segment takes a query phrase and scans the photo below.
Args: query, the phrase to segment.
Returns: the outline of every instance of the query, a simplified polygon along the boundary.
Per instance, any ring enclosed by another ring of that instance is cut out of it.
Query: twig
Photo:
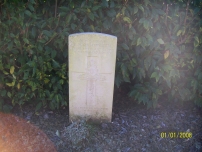
[[[51,38],[50,40],[45,43],[46,46],[50,41],[54,40],[52,39],[56,37],[55,36],[57,36],[57,34]]]
[[[6,0],[3,1],[5,2],[1,4],[1,6],[5,4],[6,2]]]
[[[167,21],[169,8],[168,7],[169,5],[167,3],[166,8],[166,18],[165,25],[166,25],[169,36],[170,41],[171,39],[171,33],[167,25]]]
[[[184,26],[186,24],[187,12],[188,12],[190,0],[188,0],[186,10],[186,15],[184,21]]]
[[[54,2],[56,2],[55,5],[55,17],[56,19],[57,11],[57,0]]]
[[[165,22],[167,26],[167,22],[168,12],[168,5],[167,3],[166,14],[166,21]]]
[[[55,31],[59,23],[60,19],[60,13],[58,16],[58,21],[56,27],[54,28],[54,32]]]
[[[189,35],[186,35],[183,39],[182,41],[181,39],[181,41],[177,43],[177,47],[178,46],[183,43],[187,40],[188,37],[189,39]]]

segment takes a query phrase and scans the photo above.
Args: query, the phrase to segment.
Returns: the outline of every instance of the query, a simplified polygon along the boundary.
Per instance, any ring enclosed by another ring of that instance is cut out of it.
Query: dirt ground
[[[183,106],[178,103],[168,101],[162,97],[159,101],[159,106],[155,109],[147,109],[145,105],[138,104],[128,98],[118,94],[114,97],[113,114],[113,118],[111,123],[94,124],[84,121],[68,123],[68,108],[55,111],[44,109],[35,114],[34,107],[26,106],[21,111],[19,108],[15,108],[12,112],[17,115],[22,117],[37,126],[47,134],[49,138],[53,141],[58,151],[59,152],[133,152],[202,152],[202,109],[196,106],[192,103],[185,103]]]

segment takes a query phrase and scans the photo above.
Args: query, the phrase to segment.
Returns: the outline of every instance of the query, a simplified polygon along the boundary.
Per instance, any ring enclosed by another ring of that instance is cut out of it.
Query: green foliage
[[[11,4],[7,5],[5,4],[1,12],[3,16],[1,17],[0,32],[1,39],[0,44],[1,48],[0,53],[0,72],[1,82],[7,90],[2,90],[1,95],[4,98],[10,98],[13,105],[17,104],[22,105],[26,102],[31,101],[36,105],[36,110],[40,109],[43,106],[49,105],[51,109],[59,108],[61,106],[67,106],[67,94],[68,90],[67,75],[67,38],[64,36],[68,36],[67,32],[60,33],[56,31],[59,22],[59,18],[49,17],[49,19],[44,19],[42,12],[37,14],[37,5],[34,1],[30,1],[23,5],[16,7]]]
[[[201,16],[202,10],[202,4],[200,0],[191,1],[185,1],[181,0],[175,1],[149,0],[139,1],[106,0],[96,1],[92,0],[84,1],[44,1],[40,0],[20,1],[12,0],[14,1],[6,1],[1,5],[0,30],[0,84],[3,84],[5,89],[1,90],[1,97],[11,99],[13,105],[17,104],[22,105],[26,102],[33,101],[36,105],[36,110],[43,106],[48,106],[53,109],[62,106],[67,105],[68,85],[68,35],[72,33],[85,32],[101,32],[118,36],[118,40],[115,83],[117,87],[121,87],[123,82],[127,82],[130,86],[129,96],[145,104],[149,107],[156,106],[159,96],[166,93],[171,99],[175,99],[180,101],[193,100],[197,105],[202,106],[202,24]]]

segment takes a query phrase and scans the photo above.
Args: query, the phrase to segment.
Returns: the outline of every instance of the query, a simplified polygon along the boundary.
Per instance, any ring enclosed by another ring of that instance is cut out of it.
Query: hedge
[[[121,87],[125,85],[129,88],[128,92],[128,96],[139,102],[145,104],[149,107],[155,107],[160,96],[165,95],[171,100],[184,102],[189,100],[195,102],[198,106],[202,106],[202,13],[202,0],[188,1],[169,1],[155,0],[151,1],[147,0],[100,0],[70,1],[36,0],[22,1],[12,0],[1,3],[0,19],[0,110],[7,110],[17,104],[21,106],[26,103],[31,103],[36,105],[36,110],[47,106],[53,109],[62,107],[68,105],[68,38],[69,34],[84,32],[96,32],[105,33],[117,36],[118,40],[116,65],[115,84],[117,88]],[[10,103],[6,102],[10,98]]]

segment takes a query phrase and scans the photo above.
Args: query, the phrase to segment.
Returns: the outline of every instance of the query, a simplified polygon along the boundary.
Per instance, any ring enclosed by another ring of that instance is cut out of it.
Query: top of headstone
[[[68,36],[72,36],[83,35],[92,35],[90,34],[95,35],[95,34],[98,35],[103,36],[107,36],[115,38],[117,38],[117,37],[112,35],[103,33],[91,32],[84,32],[80,33],[71,34]]]

